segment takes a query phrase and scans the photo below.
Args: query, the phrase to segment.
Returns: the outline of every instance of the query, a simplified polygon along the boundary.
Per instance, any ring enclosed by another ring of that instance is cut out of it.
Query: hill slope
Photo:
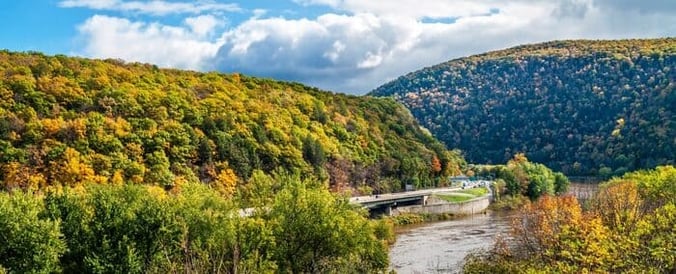
[[[628,170],[653,167],[659,164],[674,164],[676,152],[676,95],[674,90],[676,75],[676,38],[665,39],[602,41],[558,41],[518,47],[454,60],[407,74],[370,92],[374,96],[390,96],[406,105],[418,120],[449,147],[457,147],[464,151],[468,161],[483,163],[503,163],[517,152],[525,152],[530,159],[569,174],[609,176],[613,173],[620,174]]]
[[[245,185],[248,179],[257,172],[313,174],[317,177],[329,180],[334,189],[374,189],[378,191],[391,191],[400,189],[404,183],[431,185],[439,182],[439,178],[457,172],[463,160],[458,154],[447,150],[442,144],[420,128],[415,120],[404,107],[392,100],[332,94],[298,84],[246,77],[238,74],[229,75],[162,69],[147,64],[127,63],[117,60],[93,60],[60,56],[47,56],[37,53],[15,53],[0,50],[0,187],[5,188],[38,188],[53,185],[74,185],[83,182],[117,183],[128,182],[155,184],[170,188],[187,181],[202,181],[230,191],[237,186]]]

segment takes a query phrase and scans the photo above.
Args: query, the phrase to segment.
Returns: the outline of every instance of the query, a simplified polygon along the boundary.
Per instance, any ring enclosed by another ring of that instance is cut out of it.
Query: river
[[[516,213],[506,212],[490,212],[486,214],[472,215],[453,220],[401,227],[397,231],[397,240],[390,250],[391,268],[398,273],[459,273],[461,269],[461,263],[468,252],[481,248],[488,249],[493,245],[496,235],[509,233],[510,217]],[[572,183],[569,189],[569,193],[574,195],[581,200],[589,199],[598,188],[598,184],[588,184]]]
[[[492,213],[472,215],[452,220],[408,226],[401,228],[397,231],[397,240],[390,250],[391,268],[398,273],[459,273],[461,269],[461,262],[470,251],[481,248],[490,248],[494,242],[495,236],[501,233],[506,233],[509,229],[509,213],[492,212]]]

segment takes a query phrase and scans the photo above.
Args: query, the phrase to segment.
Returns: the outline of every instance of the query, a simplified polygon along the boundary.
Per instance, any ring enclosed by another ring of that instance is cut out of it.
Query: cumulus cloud
[[[470,16],[489,14],[494,7],[500,2],[496,1],[454,0],[425,1],[417,0],[368,1],[358,0],[294,0],[294,2],[307,6],[312,5],[325,5],[333,8],[339,10],[357,13],[371,13],[380,16],[386,16],[390,15],[403,16],[417,19],[428,18],[450,18]]]
[[[313,20],[305,19],[294,20],[279,18],[258,19],[252,18],[224,34],[224,44],[217,55],[217,69],[225,71],[238,71],[249,74],[299,81],[337,91],[353,93],[363,93],[399,75],[455,57],[503,46],[512,45],[513,39],[510,35],[531,24],[537,23],[538,15],[549,11],[553,8],[522,4],[499,5],[502,12],[495,12],[496,7],[489,5],[475,10],[478,15],[462,16],[465,12],[448,13],[458,17],[451,23],[426,23],[421,19],[434,17],[434,12],[424,15],[395,14],[393,10],[382,8],[377,14],[365,12],[350,14],[325,14]],[[432,5],[428,8],[433,11],[439,7]]]
[[[212,15],[201,15],[196,17],[190,17],[185,19],[185,23],[191,28],[192,32],[196,34],[201,37],[213,34],[213,31],[218,27],[224,26],[225,22],[217,18]]]
[[[114,58],[119,58],[130,61],[137,61],[153,63],[165,67],[175,67],[199,70],[205,67],[204,62],[214,57],[220,46],[220,42],[208,39],[207,34],[213,31],[220,23],[214,17],[204,16],[185,19],[185,26],[170,26],[157,23],[134,22],[127,19],[100,15],[94,15],[78,28],[86,43],[84,54],[88,56]]]
[[[250,74],[299,81],[337,91],[362,94],[405,73],[455,58],[516,45],[558,39],[597,39],[674,36],[676,21],[658,8],[643,7],[642,1],[621,0],[616,2],[609,0],[563,0],[553,1],[519,0],[506,1],[490,0],[461,0],[431,1],[409,0],[373,1],[351,0],[293,0],[301,6],[317,5],[330,7],[340,14],[326,14],[313,19],[294,20],[281,18],[266,19],[252,18],[224,34],[224,43],[217,55],[218,68],[225,71],[239,71]],[[663,1],[662,6],[673,6],[670,1]]]
[[[648,1],[634,0],[597,0],[593,3],[601,8],[607,8],[619,11],[627,11],[648,14],[652,13],[665,14],[673,16],[676,11],[676,1],[670,0],[652,0]]]
[[[298,81],[333,91],[362,94],[400,75],[455,58],[516,45],[558,39],[608,39],[674,36],[676,32],[676,2],[669,0],[642,1],[638,0],[439,0],[435,1],[415,0],[366,1],[360,0],[291,0],[300,8],[320,8],[328,11],[316,16],[287,18],[274,14],[285,14],[259,7],[241,12],[249,17],[240,22],[227,21],[219,12],[239,10],[238,5],[204,1],[188,2],[97,0],[67,0],[61,2],[61,6],[84,7],[99,10],[128,11],[155,15],[178,14],[191,14],[177,26],[129,20],[124,18],[98,15],[87,20],[79,29],[85,39],[85,53],[90,56],[119,58],[156,63],[164,66],[243,73],[286,80]]]
[[[171,14],[198,14],[206,12],[238,12],[242,10],[237,4],[226,4],[209,1],[179,2],[171,2],[159,0],[145,1],[132,1],[110,0],[66,0],[59,2],[59,6],[67,8],[87,8],[97,10],[104,10],[130,12],[160,16]]]
[[[395,33],[391,21],[383,20],[369,14],[348,15],[326,14],[312,20],[305,19],[289,20],[281,18],[251,19],[224,34],[224,44],[218,54],[219,69],[227,71],[238,71],[250,74],[314,83],[319,80],[333,81],[336,77],[355,77],[366,70],[376,68],[405,41],[406,33]]]

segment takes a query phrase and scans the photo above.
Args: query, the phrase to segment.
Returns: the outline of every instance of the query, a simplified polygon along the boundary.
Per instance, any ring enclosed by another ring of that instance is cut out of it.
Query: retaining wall
[[[415,213],[419,214],[423,213],[432,214],[444,214],[467,215],[485,212],[490,203],[490,195],[485,196],[462,202],[456,203],[442,202],[444,203],[438,202],[429,203],[426,205],[417,205],[393,208],[392,211],[392,215],[395,215],[403,213]]]

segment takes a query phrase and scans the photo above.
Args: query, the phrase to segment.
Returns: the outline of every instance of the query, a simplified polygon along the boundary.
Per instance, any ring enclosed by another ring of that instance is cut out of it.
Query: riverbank
[[[487,249],[491,247],[496,236],[508,233],[511,213],[507,212],[500,212],[486,211],[486,214],[480,214],[460,216],[454,216],[452,220],[430,222],[396,227],[396,242],[390,247],[390,269],[400,273],[457,273],[461,272],[463,259],[468,253],[478,249]]]
[[[396,242],[390,246],[390,269],[400,273],[461,273],[463,261],[467,254],[478,249],[489,249],[494,244],[496,236],[509,234],[511,218],[517,214],[519,208],[530,202],[526,196],[504,196],[498,201],[494,201],[480,214],[465,215],[461,214],[429,214],[401,213],[395,216],[388,217],[395,225]],[[593,196],[598,189],[598,185],[572,183],[568,193],[581,200]]]
[[[450,220],[468,215],[485,213],[490,203],[491,198],[486,189],[470,189],[457,192],[440,193],[429,197],[424,205],[416,205],[401,207],[392,210],[392,215],[388,217],[396,225],[406,225],[437,221]]]
[[[413,213],[405,213],[394,216],[389,216],[385,218],[391,220],[394,225],[398,227],[412,225],[434,222],[441,221],[453,220],[459,218],[465,217],[468,215],[455,214],[447,213],[437,214],[421,213],[423,214]]]

